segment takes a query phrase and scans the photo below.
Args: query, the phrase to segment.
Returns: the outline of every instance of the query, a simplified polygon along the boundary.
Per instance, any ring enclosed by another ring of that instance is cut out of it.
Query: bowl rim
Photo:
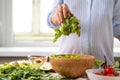
[[[83,56],[81,55],[86,56],[90,58],[83,58],[85,57],[78,59],[72,59],[60,58],[56,57],[58,58],[55,58],[53,59],[58,59],[62,60],[60,59],[65,60],[79,60],[84,59],[82,60],[87,59],[88,60],[95,59],[95,56],[91,55],[83,54],[68,54],[69,55],[79,55]],[[64,54],[54,54],[57,55],[62,55],[63,56],[67,54]],[[53,57],[51,57],[52,53],[49,57],[50,58],[54,58]]]

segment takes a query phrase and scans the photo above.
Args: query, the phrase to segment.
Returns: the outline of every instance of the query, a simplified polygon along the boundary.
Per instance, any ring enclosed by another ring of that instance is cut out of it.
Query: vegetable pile
[[[15,62],[13,64],[7,63],[6,63],[2,65],[0,65],[0,80],[69,80],[69,79],[64,77],[60,78],[62,77],[57,77],[53,76],[49,73],[46,73],[46,72],[39,69],[36,69],[33,67],[34,66],[28,63],[23,63],[25,62],[21,63]]]
[[[60,29],[55,29],[54,32],[55,32],[53,42],[56,42],[59,37],[61,37],[61,35],[63,35],[67,36],[72,33],[76,33],[79,37],[80,35],[80,28],[79,24],[80,22],[75,16],[71,16],[69,13],[67,16],[61,24],[61,25]]]

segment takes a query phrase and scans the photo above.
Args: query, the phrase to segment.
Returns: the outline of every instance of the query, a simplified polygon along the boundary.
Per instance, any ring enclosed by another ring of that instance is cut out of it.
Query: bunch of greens
[[[71,16],[69,13],[67,16],[61,24],[61,25],[60,29],[55,29],[54,32],[55,32],[53,42],[56,42],[59,37],[61,37],[61,35],[66,35],[67,36],[72,33],[76,33],[79,37],[80,35],[80,28],[79,24],[80,22],[75,16]]]
[[[62,77],[64,78],[52,76],[50,73],[46,73],[46,72],[39,69],[35,69],[33,66],[33,65],[25,63],[20,64],[16,62],[14,64],[6,63],[2,65],[0,65],[0,80],[70,80],[68,78]]]
[[[58,58],[71,59],[81,59],[81,56],[79,54],[73,55],[69,54],[61,55],[52,54],[51,57],[54,58]]]

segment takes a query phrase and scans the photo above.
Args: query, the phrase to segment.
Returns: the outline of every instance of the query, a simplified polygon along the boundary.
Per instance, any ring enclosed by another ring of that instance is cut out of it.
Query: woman
[[[105,56],[106,56],[108,64],[108,65],[112,65],[114,64],[113,51],[113,40],[114,36],[118,38],[120,41],[120,0],[73,0],[55,0],[54,3],[54,5],[52,11],[49,13],[48,18],[48,24],[51,28],[55,29],[60,27],[60,25],[65,17],[69,13],[76,17],[80,20],[80,24],[81,28],[80,37],[76,37],[78,36],[76,34],[72,34],[68,36],[62,36],[61,39],[60,49],[59,53],[79,53],[88,54],[92,55],[96,57],[96,59],[105,60],[104,57]]]

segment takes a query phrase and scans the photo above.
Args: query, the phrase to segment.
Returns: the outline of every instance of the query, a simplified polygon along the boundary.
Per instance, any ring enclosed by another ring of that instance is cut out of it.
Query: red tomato
[[[115,73],[115,69],[111,67],[108,67],[104,69],[104,73],[105,75],[110,74],[114,74]]]

